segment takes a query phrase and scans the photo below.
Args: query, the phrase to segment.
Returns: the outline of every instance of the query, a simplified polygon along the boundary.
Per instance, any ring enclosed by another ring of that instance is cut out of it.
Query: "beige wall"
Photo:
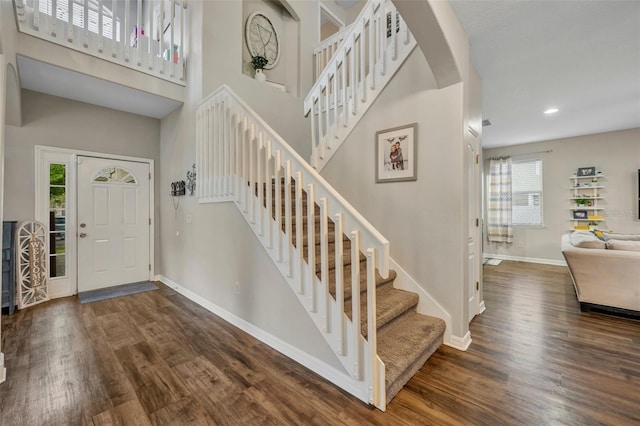
[[[467,331],[464,318],[463,289],[465,265],[464,252],[467,230],[460,225],[468,220],[464,204],[464,189],[463,112],[463,85],[459,84],[440,90],[436,90],[436,82],[422,53],[416,48],[357,126],[323,170],[322,175],[390,241],[391,257],[452,315],[454,327],[453,334],[462,337]],[[374,139],[376,131],[413,123],[418,123],[417,157],[417,182],[375,183],[375,150]]]
[[[220,307],[307,354],[341,371],[342,366],[298,301],[296,296],[260,244],[233,203],[199,205],[194,197],[184,197],[176,209],[168,192],[160,192],[160,210],[161,217],[159,273]],[[191,1],[190,58],[185,106],[161,121],[161,188],[168,188],[170,182],[185,174],[195,161],[195,111],[202,98],[224,84],[229,85],[295,148],[307,159],[309,154],[309,122],[303,117],[302,99],[282,92],[242,74],[243,28],[243,2],[209,2]],[[319,34],[317,13],[319,7],[316,1],[291,2],[304,27],[315,27],[315,38]],[[304,92],[309,89],[311,82],[311,50],[314,45],[306,31],[301,38],[301,46],[307,46],[300,54],[310,60],[300,66]],[[240,287],[239,295],[234,292],[236,281]],[[187,216],[191,216],[192,223],[187,223]]]
[[[22,90],[23,122],[22,127],[6,126],[5,169],[4,220],[25,220],[34,218],[35,200],[35,145],[40,145],[154,159],[155,163],[156,181],[155,195],[157,201],[159,196],[160,154],[159,156],[160,120],[135,115],[30,91]],[[156,217],[155,230],[157,236],[160,230],[160,224]],[[159,250],[159,242],[156,240],[156,254]]]
[[[570,229],[570,175],[580,167],[595,166],[607,176],[600,181],[606,187],[599,191],[605,199],[598,203],[605,207],[606,221],[600,224],[600,228],[619,232],[640,233],[640,223],[638,219],[638,203],[637,172],[640,167],[640,128],[628,130],[582,136],[507,147],[484,150],[485,172],[488,168],[488,159],[492,157],[510,155],[517,159],[540,158],[543,162],[543,215],[544,227],[514,227],[514,243],[509,245],[484,242],[484,253],[489,256],[496,254],[521,258],[544,259],[562,262],[563,258],[560,249],[560,237]],[[527,154],[548,150],[553,152],[538,154]]]

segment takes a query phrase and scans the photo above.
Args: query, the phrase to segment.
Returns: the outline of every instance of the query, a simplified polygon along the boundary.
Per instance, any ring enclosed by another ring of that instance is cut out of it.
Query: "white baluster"
[[[264,203],[264,189],[263,185],[264,177],[264,161],[262,156],[264,139],[264,134],[261,129],[258,134],[256,149],[257,175],[256,188],[256,194],[258,206],[258,214],[259,218],[258,227],[258,236],[264,236],[264,230],[265,224],[263,207]]]
[[[316,125],[315,103],[312,98],[311,107],[310,117],[311,129],[311,138],[312,160],[312,166],[317,169],[318,159],[318,138],[316,132],[317,132]]]
[[[298,275],[297,273],[297,280],[299,284],[298,291],[299,295],[303,293],[304,269],[303,237],[303,219],[304,215],[303,206],[303,176],[301,171],[297,171],[295,179],[295,210],[296,236],[297,260],[296,259]]]
[[[57,14],[58,16],[57,9],[57,0],[51,0],[51,6],[52,6],[50,23],[50,34],[55,37],[56,37],[57,29]]]
[[[198,175],[201,175],[201,171],[202,169],[201,165],[202,157],[202,150],[201,152],[202,147],[200,135],[201,129],[201,107],[196,110],[196,129],[195,133],[196,137],[196,168]],[[196,196],[199,200],[202,198],[201,195],[200,185],[197,185],[196,190]]]
[[[374,91],[376,86],[375,81],[376,72],[375,74],[375,49],[376,39],[375,34],[376,30],[375,23],[373,17],[371,17],[368,22],[368,31],[367,36],[368,52],[369,60],[368,73],[371,79],[369,88]]]
[[[179,67],[180,79],[184,81],[184,46],[185,40],[184,36],[185,30],[185,15],[187,6],[186,5],[186,0],[182,0],[182,6],[180,9],[180,32],[179,63]]]
[[[240,204],[241,200],[241,192],[243,188],[242,182],[242,178],[244,171],[242,165],[243,146],[243,142],[241,130],[241,125],[238,112],[236,111],[234,118],[234,129],[236,145],[235,152],[236,160],[236,172],[235,195],[235,199],[236,203]]]
[[[355,35],[349,54],[350,63],[349,68],[349,78],[351,98],[351,103],[350,101],[352,115],[356,115],[358,110],[357,103],[357,97],[356,92],[357,88],[356,65],[356,50]]]
[[[39,6],[40,0],[34,0],[33,21],[33,27],[36,31],[40,29],[40,15]]]
[[[142,0],[137,0],[136,35],[136,49],[137,65],[142,67],[142,51],[141,47],[142,33]],[[150,2],[149,7],[150,12],[153,6]],[[150,37],[148,38],[151,42],[150,34],[145,34]]]
[[[88,20],[89,12],[89,8],[88,6],[89,2],[84,2],[83,6],[83,26],[82,43],[85,48],[89,48],[89,35],[90,33],[88,27],[89,18]]]
[[[339,131],[339,111],[338,113],[339,104],[338,99],[339,101],[338,94],[339,91],[337,67],[334,62],[332,80],[333,115],[334,121],[332,131],[335,139],[339,139],[338,129]]]
[[[214,185],[215,152],[214,137],[215,126],[214,128],[215,106],[211,104],[208,109],[208,137],[209,153],[208,151],[209,164],[208,185],[207,190],[209,194],[209,198],[215,196]]]
[[[308,264],[310,288],[308,302],[308,309],[312,312],[316,312],[316,290],[315,286],[316,280],[316,274],[315,229],[315,202],[314,185],[310,183],[307,188],[307,216],[307,230]]]
[[[359,381],[362,377],[362,348],[360,344],[361,326],[360,297],[360,243],[360,238],[359,231],[351,231],[351,279],[352,301],[352,337],[353,335],[351,352],[354,360],[353,377]]]
[[[170,41],[169,52],[170,74],[173,78],[175,74],[174,69],[174,48],[175,40],[174,36],[175,32],[174,24],[175,4],[175,0],[171,0],[170,19]]]
[[[242,189],[242,204],[244,213],[248,213],[249,209],[250,180],[250,173],[249,169],[250,159],[250,140],[248,119],[244,113],[243,115],[241,128],[243,144],[243,178],[241,183]]]
[[[360,78],[361,86],[361,100],[363,103],[367,101],[367,95],[366,72],[366,57],[365,57],[367,49],[366,48],[365,41],[366,43],[364,21],[362,31],[358,39],[359,61]]]
[[[266,204],[266,212],[267,218],[266,222],[267,226],[267,234],[268,248],[273,249],[273,196],[272,192],[274,187],[273,178],[274,174],[271,169],[272,161],[272,141],[268,140],[265,153],[265,182]]]
[[[101,54],[104,50],[104,43],[103,10],[103,0],[99,0],[98,9],[98,50]],[[113,35],[113,30],[112,33]]]
[[[69,42],[73,42],[73,34],[74,30],[73,19],[73,7],[74,1],[70,0],[68,2],[68,11],[67,32],[67,39]]]
[[[330,292],[328,275],[329,267],[328,244],[328,202],[326,197],[322,197],[319,201],[320,211],[320,250],[321,281],[323,289],[323,326],[322,330],[326,333],[330,332],[330,319],[329,315],[330,309],[330,301],[331,297]]]
[[[347,69],[348,63],[345,57],[340,67],[340,73],[341,77],[340,80],[341,86],[342,108],[342,119],[343,127],[347,128],[349,120],[348,107],[347,84]]]
[[[249,172],[250,176],[249,183],[249,190],[248,195],[250,196],[249,209],[249,217],[252,224],[256,224],[255,211],[255,202],[256,198],[254,193],[255,189],[256,176],[256,133],[255,124],[251,122],[250,126],[249,147]]]
[[[369,350],[370,364],[373,368],[373,375],[372,379],[373,387],[373,401],[379,401],[378,390],[378,371],[375,367],[377,364],[377,338],[376,315],[376,299],[375,276],[375,248],[368,248],[366,254],[367,276],[367,317],[368,330],[367,339]]]
[[[281,155],[280,150],[276,150],[275,161],[274,167],[275,171],[274,177],[275,209],[275,231],[277,247],[276,254],[276,258],[278,262],[282,262],[283,258],[282,253],[282,184],[281,173],[282,175],[281,166]]]
[[[392,58],[393,62],[397,60],[397,45],[398,47],[397,38],[397,32],[396,19],[397,13],[395,7],[391,7],[391,40]]]
[[[344,268],[343,232],[342,213],[335,214],[335,224],[334,233],[335,237],[334,241],[335,263],[335,280],[338,327],[338,331],[339,335],[338,340],[338,354],[341,355],[345,354],[344,343],[345,332],[344,327],[344,274],[343,276]]]
[[[165,74],[165,66],[166,62],[163,58],[165,48],[164,47],[164,24],[165,12],[164,8],[165,0],[160,0],[160,21],[158,30],[159,34],[159,51],[157,56],[155,59],[160,62],[158,67],[160,74]]]
[[[125,6],[124,27],[123,31],[124,35],[121,38],[120,42],[124,48],[124,60],[129,63],[130,59],[130,41],[127,36],[129,35],[127,33],[130,29],[130,0],[125,0]],[[114,11],[113,21],[113,25],[115,28],[115,21],[116,23],[115,15]]]
[[[380,75],[383,76],[386,74],[386,38],[387,33],[386,28],[386,14],[384,10],[384,7],[380,7],[378,14],[378,21],[377,19],[379,29],[378,33],[379,41],[379,59],[380,63],[379,68]]]
[[[291,198],[292,192],[292,187],[291,160],[286,160],[284,164],[284,172],[285,210],[285,233],[287,252],[288,265],[287,270],[287,276],[292,277],[293,250],[292,237],[292,221],[291,212],[292,202]]]
[[[154,56],[152,46],[154,44],[155,34],[155,21],[154,17],[155,5],[155,0],[150,0],[149,7],[149,19],[148,38],[147,55],[146,60],[148,69],[151,70],[154,68]]]

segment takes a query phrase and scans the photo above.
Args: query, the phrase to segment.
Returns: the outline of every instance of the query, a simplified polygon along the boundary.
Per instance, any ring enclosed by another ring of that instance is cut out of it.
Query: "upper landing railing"
[[[14,0],[19,28],[21,32],[137,70],[184,86],[185,70],[185,53],[184,44],[187,25],[186,0]]]

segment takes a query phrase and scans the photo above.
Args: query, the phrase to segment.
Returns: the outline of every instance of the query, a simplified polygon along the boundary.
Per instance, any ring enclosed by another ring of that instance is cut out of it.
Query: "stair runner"
[[[376,309],[377,343],[378,355],[386,365],[386,402],[389,403],[393,398],[416,373],[443,342],[445,322],[441,319],[420,314],[415,311],[420,297],[414,293],[394,288],[393,283],[397,273],[390,269],[388,278],[383,278],[376,272]],[[346,267],[352,264],[350,245],[352,241],[343,233],[344,261],[343,275],[344,291],[344,312],[351,320],[352,312],[351,300],[352,292],[351,267]],[[328,273],[329,291],[335,300],[336,295],[335,282],[336,271],[335,264],[335,241],[334,222],[328,219],[329,240],[328,249],[329,269]],[[361,330],[363,337],[367,338],[367,291],[366,274],[362,274],[359,286],[361,290]],[[303,257],[308,262],[307,213],[307,194],[303,189]],[[320,279],[322,274],[320,262],[320,238],[316,238],[316,275]],[[284,232],[285,202],[285,186],[283,181],[281,201],[282,224]],[[320,208],[316,203],[315,208],[316,214],[315,235],[320,236]],[[295,217],[295,181],[292,180],[291,209],[291,217]],[[272,180],[272,217],[275,218],[276,186]],[[361,271],[366,270],[366,257],[360,253]],[[292,220],[292,242],[295,247],[296,223]]]

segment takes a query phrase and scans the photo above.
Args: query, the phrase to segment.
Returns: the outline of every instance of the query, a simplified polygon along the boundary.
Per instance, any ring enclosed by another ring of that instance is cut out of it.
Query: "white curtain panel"
[[[487,233],[489,242],[508,243],[512,243],[513,239],[512,218],[512,161],[510,157],[499,157],[501,158],[490,159],[490,170],[488,184],[488,200],[487,204],[488,212],[488,225]]]

